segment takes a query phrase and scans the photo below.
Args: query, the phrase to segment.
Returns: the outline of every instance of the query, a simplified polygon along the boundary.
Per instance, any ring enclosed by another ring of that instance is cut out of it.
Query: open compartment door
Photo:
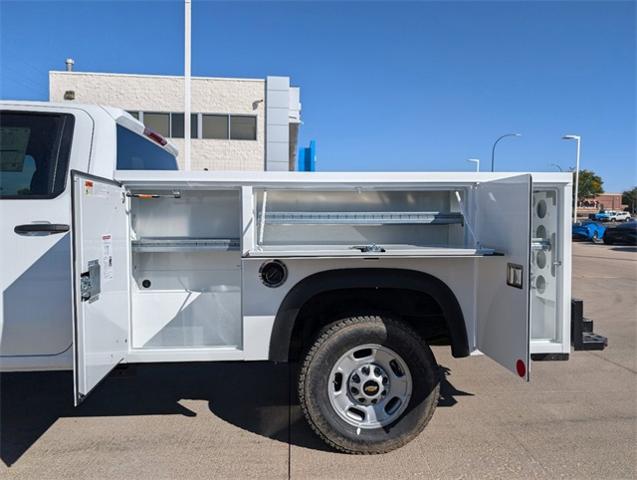
[[[124,189],[117,182],[72,171],[73,282],[74,288],[74,392],[76,405],[119,363],[127,357],[129,335],[130,297],[129,293],[130,249],[128,238],[128,227],[127,204]]]
[[[495,249],[496,256],[483,258],[478,263],[477,294],[477,349],[521,377],[529,380],[530,340],[529,274],[530,258],[530,227],[532,180],[530,175],[521,175],[482,183],[477,186],[477,235],[481,247]]]

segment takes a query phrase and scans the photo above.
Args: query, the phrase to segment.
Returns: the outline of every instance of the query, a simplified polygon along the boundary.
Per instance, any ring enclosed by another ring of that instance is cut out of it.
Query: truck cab
[[[71,368],[72,354],[71,227],[71,170],[77,170],[112,179],[114,170],[132,168],[177,169],[176,149],[164,140],[154,140],[144,126],[122,110],[92,105],[58,104],[39,102],[0,102],[0,137],[2,161],[0,173],[1,265],[0,274],[3,294],[0,298],[0,360],[3,370],[30,370]]]

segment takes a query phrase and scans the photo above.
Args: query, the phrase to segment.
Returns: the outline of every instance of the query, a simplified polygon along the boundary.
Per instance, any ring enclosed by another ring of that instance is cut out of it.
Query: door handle
[[[36,223],[35,223],[31,224],[15,225],[14,231],[16,234],[26,236],[40,236],[56,234],[68,232],[70,229],[69,225],[65,224]]]

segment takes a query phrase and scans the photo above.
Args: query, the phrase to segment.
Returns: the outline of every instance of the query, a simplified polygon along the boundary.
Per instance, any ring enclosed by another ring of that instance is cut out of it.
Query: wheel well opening
[[[355,288],[331,290],[317,294],[309,299],[300,309],[294,323],[289,348],[289,361],[298,361],[303,352],[312,344],[322,327],[336,320],[350,316],[369,314],[383,314],[401,319],[411,326],[426,343],[448,345],[451,341],[447,322],[440,304],[433,296],[419,290],[392,288]]]

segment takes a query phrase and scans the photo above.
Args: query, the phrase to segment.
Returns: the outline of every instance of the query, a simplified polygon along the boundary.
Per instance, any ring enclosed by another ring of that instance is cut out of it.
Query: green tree
[[[601,177],[597,175],[593,171],[584,169],[579,171],[578,200],[593,197],[604,192],[603,187],[603,181]],[[575,173],[573,178],[575,182]]]
[[[637,205],[637,185],[630,190],[627,190],[622,193],[622,204],[626,204],[629,208],[631,213],[636,213]]]

